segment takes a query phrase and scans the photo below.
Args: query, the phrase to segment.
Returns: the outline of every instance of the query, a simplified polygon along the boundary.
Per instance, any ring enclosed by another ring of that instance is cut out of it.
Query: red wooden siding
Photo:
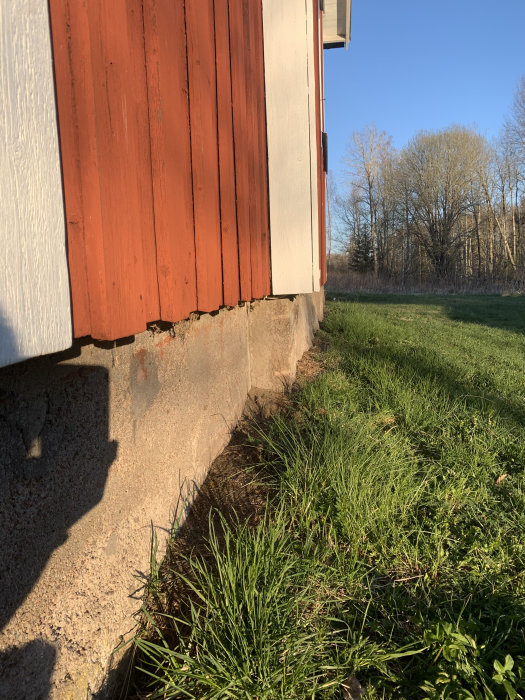
[[[216,73],[213,6],[213,0],[201,0],[197,3],[191,0],[186,3],[186,19],[190,108],[190,130],[191,136],[195,234],[197,269],[197,292],[198,310],[211,311],[222,305],[222,273],[220,225],[217,119]]]
[[[155,236],[157,251],[157,272],[160,302],[160,319],[179,319],[187,317],[197,306],[191,151],[189,128],[189,113],[184,5],[178,2],[164,2],[160,0],[144,0],[144,17],[146,57],[155,220]]]
[[[116,0],[110,4],[67,2],[51,3],[56,64],[65,67],[61,76],[57,71],[57,99],[63,158],[75,335],[88,333],[99,338],[126,336],[143,328],[150,317],[159,315],[155,265],[155,242],[153,236],[153,215],[146,80],[144,63],[141,1]]]
[[[141,332],[154,320],[177,322],[194,310],[211,311],[225,305],[264,296],[270,292],[268,209],[261,0],[110,0],[89,0],[49,0],[50,6],[67,224],[74,329],[75,337],[86,335],[109,340]]]
[[[229,0],[232,97],[237,204],[238,242],[240,282],[240,294],[242,300],[249,300],[251,296],[252,283],[251,274],[251,251],[249,205],[249,193],[250,189],[248,151],[249,147],[246,84],[246,56],[248,49],[245,45],[243,7],[243,0]]]
[[[265,195],[268,180],[267,167],[265,97],[264,88],[264,69],[262,21],[262,6],[258,3],[250,3],[251,15],[249,26],[250,55],[252,59],[251,66],[251,79],[253,83],[252,103],[255,146],[253,150],[254,156],[254,165],[255,225],[252,231],[255,240],[252,244],[252,288],[254,296],[260,297],[270,294],[271,289],[270,280],[270,257],[264,254],[269,248],[269,228],[268,199]]]
[[[258,134],[257,127],[257,120],[259,116],[256,112],[256,89],[254,77],[254,49],[252,23],[249,11],[249,0],[243,0],[245,63],[245,83],[244,88],[246,96],[248,161],[247,166],[250,186],[248,203],[249,207],[250,248],[251,252],[250,259],[252,286],[252,291],[258,290],[259,286],[258,249],[260,244],[259,209],[256,193],[258,172],[255,154]]]
[[[233,141],[233,123],[229,21],[228,0],[215,0],[215,33],[217,81],[218,134],[220,190],[223,290],[225,305],[235,306],[240,301],[239,256],[237,238],[237,208],[235,184],[235,165]]]

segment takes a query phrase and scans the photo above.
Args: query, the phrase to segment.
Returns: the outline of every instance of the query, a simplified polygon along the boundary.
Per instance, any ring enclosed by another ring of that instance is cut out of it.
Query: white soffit
[[[0,84],[2,104],[0,108],[0,190],[2,203],[0,209],[0,367],[32,357],[62,350],[72,346],[72,333],[69,284],[66,251],[65,227],[49,23],[47,0],[0,0]]]
[[[324,0],[323,31],[323,42],[324,48],[348,47],[351,36],[351,0]]]

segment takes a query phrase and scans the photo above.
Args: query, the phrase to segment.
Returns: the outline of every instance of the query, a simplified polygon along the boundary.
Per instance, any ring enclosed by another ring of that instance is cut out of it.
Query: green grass
[[[359,679],[369,698],[485,699],[525,697],[525,298],[341,295],[330,306],[322,331],[324,372],[298,392],[289,413],[277,416],[268,428],[254,432],[275,482],[276,494],[257,528],[248,524],[211,526],[207,557],[191,559],[190,602],[161,629],[151,610],[147,613],[158,635],[137,637],[138,664],[151,679],[151,697],[184,698],[341,698],[341,683],[351,675]]]

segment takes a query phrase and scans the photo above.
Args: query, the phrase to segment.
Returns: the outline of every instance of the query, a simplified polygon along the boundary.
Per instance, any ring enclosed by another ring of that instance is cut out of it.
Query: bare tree
[[[334,199],[335,229],[339,234],[335,242],[339,251],[344,251],[353,272],[367,273],[371,270],[385,282],[425,285],[430,282],[479,285],[510,284],[516,290],[525,288],[525,187],[525,75],[516,92],[513,111],[499,140],[490,145],[475,131],[457,125],[438,132],[422,132],[416,135],[401,152],[393,149],[388,136],[372,125],[352,135],[345,159],[350,177]]]
[[[517,155],[522,166],[525,167],[525,75],[523,75],[518,83],[516,91],[510,117],[506,122],[504,127],[505,139],[512,150]]]
[[[366,204],[372,249],[374,274],[377,278],[379,271],[379,258],[376,221],[377,217],[378,191],[378,183],[382,164],[391,149],[391,137],[384,132],[379,132],[375,125],[368,125],[361,131],[353,132],[344,161],[348,167],[352,186],[360,191],[362,201]]]
[[[465,226],[459,225],[461,216],[469,211],[471,203],[472,173],[477,171],[485,149],[485,143],[479,135],[463,127],[455,126],[439,132],[421,132],[412,139],[402,152],[400,162],[400,177],[413,224],[413,232],[427,254],[437,278],[448,278],[452,272],[457,254],[464,242]]]

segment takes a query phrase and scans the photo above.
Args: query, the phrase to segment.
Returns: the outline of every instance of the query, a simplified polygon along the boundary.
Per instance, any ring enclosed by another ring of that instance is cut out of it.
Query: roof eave
[[[351,37],[351,0],[325,0],[321,2],[321,8],[324,14],[323,21],[323,48],[336,48],[344,46],[347,50]]]

